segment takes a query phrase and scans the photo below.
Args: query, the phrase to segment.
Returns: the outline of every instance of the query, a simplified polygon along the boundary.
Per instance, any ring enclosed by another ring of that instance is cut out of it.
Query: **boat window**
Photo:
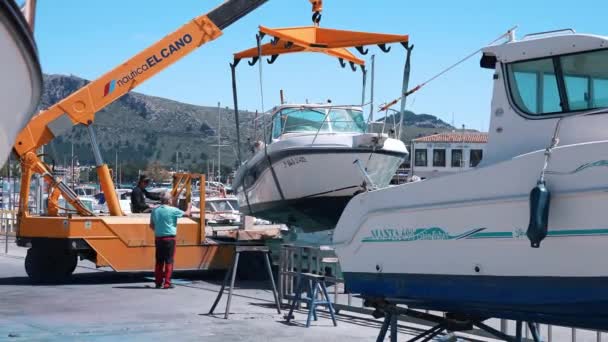
[[[295,109],[288,109],[281,112],[281,116],[286,116],[284,122],[283,133],[304,132],[315,132],[319,131],[324,132],[329,131],[329,126],[325,121],[324,123],[326,113],[324,109],[302,108]]]
[[[229,211],[233,210],[228,201],[215,201],[214,200],[213,205],[216,210],[214,211]]]
[[[508,65],[508,78],[512,99],[517,107],[524,112],[534,116],[592,109],[608,106],[608,50],[599,50],[535,60],[512,63]]]
[[[470,167],[475,167],[479,164],[483,157],[483,150],[479,149],[471,149],[470,152],[470,156],[469,161]]]
[[[277,140],[280,136],[282,131],[282,121],[284,121],[284,119],[282,119],[283,115],[279,114],[275,115],[275,116],[273,120],[272,131],[272,138]]]
[[[444,149],[434,149],[433,152],[433,167],[445,167],[446,165],[446,150]]]
[[[552,59],[538,60],[514,63],[510,65],[509,71],[510,83],[512,86],[511,93],[514,101],[518,108],[526,113],[536,115],[547,113],[553,113],[561,111],[557,79],[556,80]]]
[[[462,165],[463,152],[462,149],[452,149],[451,152],[451,167],[461,167]]]
[[[425,149],[416,149],[415,152],[415,160],[414,162],[415,166],[420,167],[425,167],[428,165],[427,158],[427,150]]]
[[[364,133],[366,129],[366,125],[365,120],[361,111],[349,109],[337,108],[331,108],[329,115],[329,120],[331,124],[333,132],[350,133],[352,132],[357,133]]]
[[[238,211],[239,209],[238,201],[236,200],[231,200],[229,201],[230,205],[233,209],[234,210]]]
[[[600,50],[596,51],[569,55],[560,57],[560,63],[564,77],[564,81],[570,110],[585,110],[605,106],[608,102],[608,50]]]

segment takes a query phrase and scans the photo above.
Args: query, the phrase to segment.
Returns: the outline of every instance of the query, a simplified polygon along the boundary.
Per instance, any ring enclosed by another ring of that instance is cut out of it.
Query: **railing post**
[[[5,254],[8,254],[8,247],[9,231],[9,227],[8,222],[10,214],[10,212],[3,212],[3,216],[2,221],[6,221],[4,229],[5,229]]]
[[[285,262],[284,254],[285,250],[283,246],[281,246],[279,252],[279,269],[278,290],[279,302],[282,306],[283,302],[283,282],[285,273],[284,272],[284,260]]]
[[[508,323],[506,319],[501,319],[500,322],[500,330],[501,332],[506,334],[508,331]]]
[[[548,336],[547,340],[548,342],[552,342],[552,327],[553,329],[552,325],[548,325],[547,328],[547,332]]]
[[[576,342],[577,340],[577,330],[574,328],[572,328],[571,331],[572,331],[571,335],[572,339],[571,340],[572,342]]]

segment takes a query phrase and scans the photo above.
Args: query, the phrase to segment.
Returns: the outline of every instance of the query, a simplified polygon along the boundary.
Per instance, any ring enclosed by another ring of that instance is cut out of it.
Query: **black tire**
[[[61,283],[67,281],[77,265],[77,256],[74,251],[61,249],[54,249],[38,247],[33,247],[28,249],[25,261],[25,269],[28,276],[33,283]]]

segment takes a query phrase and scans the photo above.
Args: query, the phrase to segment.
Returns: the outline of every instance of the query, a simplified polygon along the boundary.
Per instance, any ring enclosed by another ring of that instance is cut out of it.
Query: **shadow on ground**
[[[77,273],[73,274],[69,280],[63,283],[45,284],[33,284],[27,276],[10,277],[0,278],[0,286],[15,285],[88,285],[121,284],[148,283],[153,275],[151,272],[140,272],[136,273],[124,272],[102,271],[93,271],[95,272]],[[174,273],[174,278],[179,280],[188,282],[203,281],[213,284],[221,285],[223,278],[223,272],[213,271],[185,271]],[[131,287],[136,288],[137,286]]]

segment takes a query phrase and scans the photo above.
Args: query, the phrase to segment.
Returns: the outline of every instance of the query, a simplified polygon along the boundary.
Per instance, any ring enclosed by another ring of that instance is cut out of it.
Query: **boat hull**
[[[608,277],[592,277],[588,278],[568,277],[519,277],[404,274],[399,273],[383,274],[343,272],[346,288],[349,293],[362,293],[365,297],[386,299],[399,303],[406,304],[411,308],[446,311],[456,313],[463,313],[480,317],[492,317],[593,329],[608,328],[608,317],[606,307],[608,303]]]
[[[0,102],[3,106],[0,110],[0,164],[3,164],[8,156],[18,134],[26,125],[35,111],[40,99],[42,91],[42,74],[39,63],[35,44],[29,28],[19,9],[13,1],[0,0],[0,76]]]
[[[383,187],[388,185],[395,171],[407,156],[407,153],[390,151],[331,147],[293,148],[269,154],[269,158],[263,158],[256,164],[248,166],[249,173],[258,175],[255,180],[245,191],[238,187],[237,194],[241,211],[246,214],[274,222],[296,226],[309,231],[333,229],[346,205],[355,194],[364,191],[364,176],[354,163],[357,159],[364,165],[374,185]]]
[[[368,297],[379,297],[409,303],[412,307],[529,321],[601,329],[608,328],[608,265],[605,261],[608,238],[608,179],[605,172],[608,165],[608,141],[564,146],[554,150],[546,180],[552,194],[547,237],[541,243],[540,248],[532,248],[526,234],[530,215],[528,198],[544,162],[543,150],[475,170],[362,194],[349,202],[334,232],[334,242],[349,291]]]

